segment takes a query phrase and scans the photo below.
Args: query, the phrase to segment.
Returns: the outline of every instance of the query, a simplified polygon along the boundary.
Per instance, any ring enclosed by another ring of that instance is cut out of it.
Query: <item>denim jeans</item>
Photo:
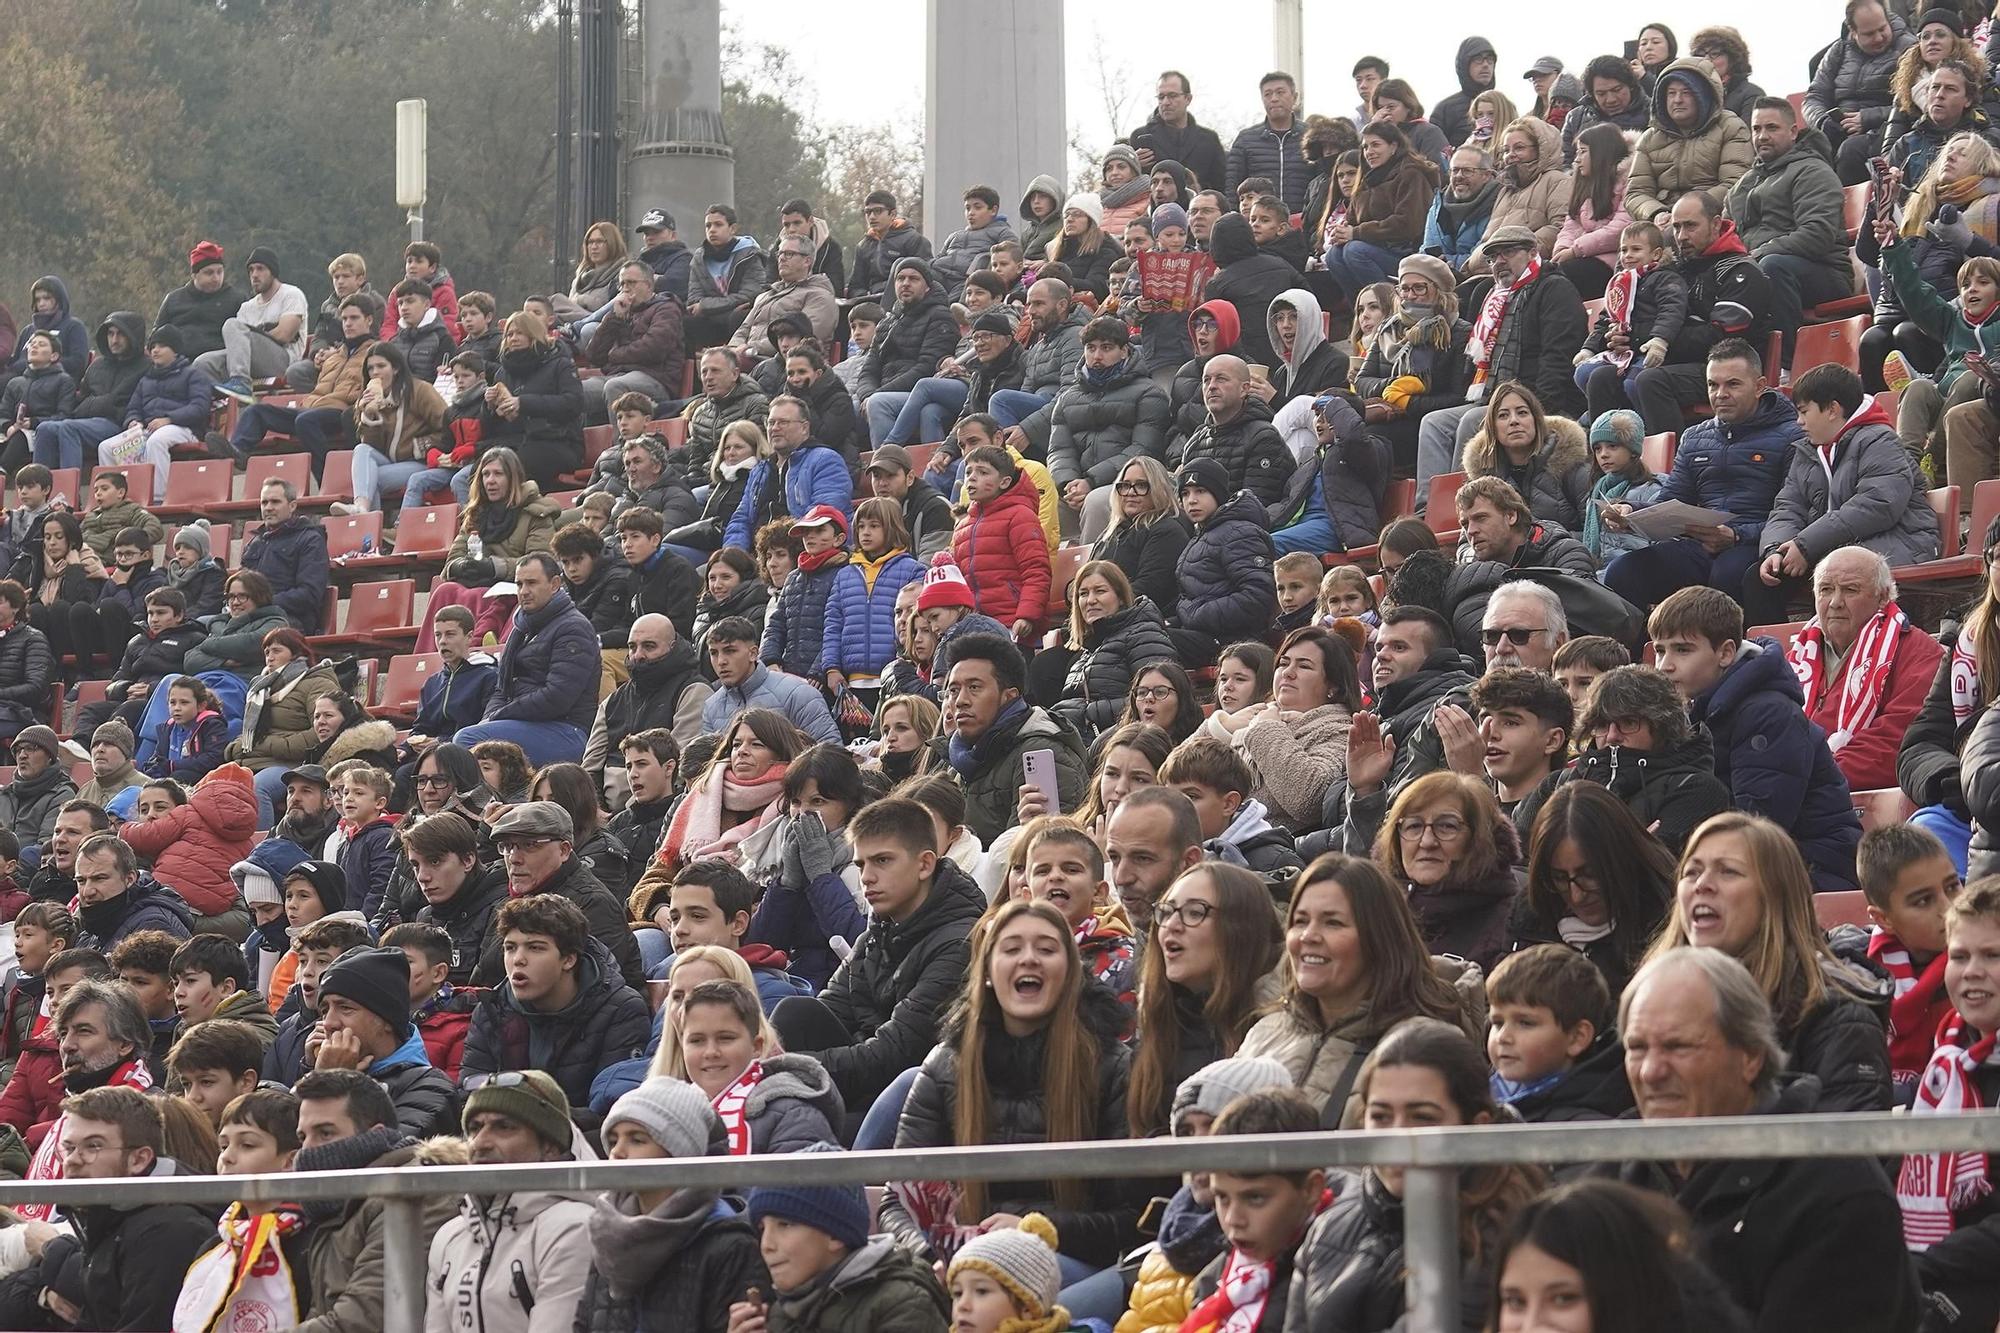
[[[1301,552],[1319,556],[1342,548],[1334,525],[1329,516],[1322,512],[1307,517],[1297,524],[1282,529],[1272,534],[1273,545],[1279,555]]]
[[[1423,416],[1419,426],[1416,469],[1416,502],[1420,516],[1427,507],[1430,480],[1435,475],[1462,470],[1463,447],[1483,427],[1485,404],[1480,402],[1435,409]]]
[[[355,449],[352,461],[352,486],[356,506],[363,511],[378,510],[382,495],[402,490],[411,479],[426,469],[419,460],[390,461],[370,444],[362,443]]]
[[[919,380],[908,396],[886,436],[878,442],[907,445],[940,442],[964,407],[969,390],[968,380],[936,375]]]
[[[1640,609],[1648,609],[1683,587],[1705,586],[1714,587],[1737,598],[1747,572],[1758,563],[1755,544],[1739,542],[1712,556],[1693,538],[1682,537],[1633,550],[1614,558],[1601,576],[1606,586]]]
[[[460,729],[454,737],[456,743],[469,748],[485,740],[510,741],[520,746],[531,764],[537,768],[550,763],[581,761],[588,737],[581,729],[564,722],[534,722],[519,720],[491,720]]]
[[[1003,427],[1014,426],[1039,411],[1051,401],[1049,397],[1020,390],[1002,389],[992,393],[989,399],[988,410]]]
[[[856,1151],[884,1150],[893,1148],[903,1106],[920,1071],[920,1067],[912,1067],[898,1075],[872,1103],[863,1120],[855,1138],[854,1147]]]
[[[88,449],[93,456],[97,445],[119,433],[122,426],[117,422],[102,417],[43,422],[34,429],[33,461],[51,469],[80,469]]]
[[[1394,280],[1400,260],[1408,251],[1399,252],[1361,241],[1350,241],[1344,244],[1331,246],[1324,257],[1327,271],[1350,298],[1372,283]]]
[[[470,483],[474,468],[473,463],[457,468],[424,468],[409,478],[405,485],[402,508],[413,509],[424,505],[426,495],[431,491],[448,486],[458,504],[463,507],[469,503]]]
[[[878,391],[868,397],[865,407],[871,445],[877,446],[887,442],[894,425],[907,401],[913,396],[910,392],[888,391]]]
[[[258,828],[263,831],[271,828],[285,805],[286,793],[283,775],[292,769],[294,765],[279,763],[258,770],[253,776],[258,806]]]

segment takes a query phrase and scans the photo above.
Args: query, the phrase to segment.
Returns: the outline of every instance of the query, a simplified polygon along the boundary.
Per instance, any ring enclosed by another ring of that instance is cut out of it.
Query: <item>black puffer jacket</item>
[[[620,1295],[599,1263],[592,1262],[576,1312],[573,1333],[630,1333],[658,1322],[672,1327],[706,1331],[726,1328],[730,1304],[742,1299],[746,1289],[769,1291],[769,1273],[759,1253],[757,1234],[746,1219],[740,1200],[725,1197],[712,1190],[676,1190],[650,1214],[656,1231],[636,1233],[643,1238],[636,1253],[625,1256],[625,1270],[646,1276],[643,1286]],[[630,1194],[619,1194],[598,1205],[632,1217],[638,1206]]]
[[[463,1082],[509,1070],[542,1069],[562,1087],[575,1113],[589,1106],[591,1082],[607,1065],[644,1055],[651,1035],[651,1015],[642,996],[620,980],[616,963],[601,942],[591,937],[576,965],[577,993],[569,1005],[558,1011],[529,1010],[514,998],[510,982],[504,978],[474,1009],[467,1033],[460,1073]]]
[[[1127,576],[1136,597],[1151,598],[1156,608],[1176,605],[1178,595],[1177,572],[1179,558],[1193,536],[1191,526],[1179,514],[1169,514],[1145,523],[1121,523],[1103,536],[1092,549],[1091,560],[1111,560]]]
[[[2000,707],[1989,707],[1971,715],[1959,759],[1958,782],[1960,797],[1973,825],[1967,868],[1969,880],[2000,872]],[[1949,670],[1951,663],[1948,657],[1940,670]]]
[[[1240,341],[1234,352],[1249,362],[1275,368],[1280,361],[1269,339],[1266,316],[1272,301],[1298,284],[1299,271],[1282,258],[1258,250],[1248,222],[1237,213],[1227,213],[1214,225],[1209,249],[1218,267],[1210,278],[1205,291],[1208,301],[1226,300],[1236,309],[1240,323]],[[1577,345],[1582,344],[1581,309],[1579,304]]]
[[[446,1073],[425,1061],[411,1060],[385,1069],[377,1070],[371,1066],[370,1072],[389,1095],[397,1113],[398,1126],[404,1134],[420,1139],[455,1134],[460,1124],[460,1096],[458,1087]]]
[[[853,267],[847,285],[846,296],[851,299],[868,299],[886,304],[894,297],[889,291],[894,264],[904,257],[914,257],[927,260],[933,255],[932,243],[920,230],[899,220],[880,237],[868,232],[856,246]]]
[[[1729,787],[1714,775],[1713,740],[1706,727],[1697,726],[1687,741],[1661,753],[1619,746],[1586,745],[1573,765],[1562,774],[1561,781],[1589,780],[1604,786],[1626,804],[1641,825],[1653,830],[1673,855],[1678,858],[1692,832],[1706,819],[1734,807]]]
[[[1864,963],[1822,960],[1828,995],[1818,1007],[1803,1016],[1791,1031],[1780,1030],[1779,1037],[1788,1054],[1787,1071],[1815,1076],[1820,1086],[1820,1112],[1886,1111],[1895,1106],[1886,1034],[1887,1013],[1893,985],[1887,975]]]
[[[1023,389],[1025,371],[1024,352],[1019,345],[1010,341],[999,355],[989,362],[973,357],[968,362],[967,395],[964,409],[960,413],[961,419],[966,415],[988,411],[992,394],[1000,389]]]
[[[1299,466],[1291,475],[1284,497],[1268,509],[1272,530],[1280,530],[1301,521],[1308,506],[1316,478],[1323,483],[1321,499],[1334,525],[1338,549],[1372,544],[1382,525],[1381,507],[1391,469],[1391,447],[1385,439],[1360,425],[1346,437],[1320,443],[1314,462]]]
[[[481,448],[503,445],[516,449],[530,479],[545,490],[552,490],[557,477],[582,466],[584,396],[573,359],[561,348],[531,348],[503,355],[497,380],[519,398],[520,410],[511,422],[489,407],[481,412]]]
[[[625,985],[643,995],[645,974],[623,900],[613,896],[580,857],[573,855],[533,892],[560,894],[583,911],[593,937],[606,946],[617,963],[617,970]],[[506,978],[499,939],[490,937],[473,975],[473,986],[496,987]]]
[[[1282,500],[1296,466],[1292,452],[1272,423],[1271,407],[1254,397],[1246,396],[1238,416],[1224,424],[1208,419],[1192,434],[1180,456],[1171,462],[1175,469],[1198,457],[1211,457],[1222,463],[1235,490],[1246,490],[1265,506]]]
[[[1332,1206],[1313,1223],[1296,1255],[1283,1333],[1314,1333],[1334,1329],[1366,1333],[1387,1333],[1404,1315],[1403,1207],[1401,1199],[1391,1194],[1370,1171],[1359,1178],[1346,1177]],[[1461,1283],[1461,1304],[1474,1302],[1483,1310],[1484,1290],[1467,1291]],[[1481,1322],[1466,1322],[1467,1330],[1478,1330]]]
[[[819,997],[856,1039],[848,1046],[813,1053],[832,1076],[847,1106],[867,1106],[901,1072],[915,1066],[936,1040],[940,1015],[962,988],[969,963],[968,935],[987,904],[978,886],[951,861],[940,861],[927,899],[909,919],[901,924],[874,916],[852,953],[840,966]]]
[[[923,260],[913,259],[899,262],[914,266],[927,280],[927,291],[911,306],[898,305],[885,320],[861,370],[855,395],[863,400],[877,391],[908,392],[918,380],[935,374],[940,360],[952,353],[958,341],[958,328],[943,288]]]
[[[1961,723],[1956,720],[1952,696],[1952,662],[1949,650],[1940,664],[1918,716],[1904,734],[1897,761],[1898,785],[1917,807],[1942,804],[1960,818],[1970,821],[1961,784],[1960,751],[1984,712],[1976,709]],[[1940,635],[1948,650],[1955,641]]]
[[[762,429],[766,420],[768,400],[751,377],[740,375],[733,388],[719,398],[701,397],[688,415],[687,446],[669,456],[690,488],[710,484],[708,470],[723,428],[740,420],[752,420]],[[711,502],[704,513],[721,513],[718,532],[725,528],[732,510],[719,512]]]
[[[1464,465],[1468,477],[1497,476],[1513,485],[1527,502],[1535,519],[1556,523],[1573,532],[1582,530],[1584,511],[1597,474],[1591,459],[1584,429],[1570,418],[1547,417],[1547,435],[1525,465],[1517,468],[1483,428],[1464,446]]]
[[[10,737],[20,730],[41,721],[50,698],[50,685],[56,663],[47,638],[23,617],[5,631],[0,631],[0,732]]]
[[[1072,271],[1072,280],[1070,285],[1075,293],[1091,292],[1101,303],[1109,296],[1111,266],[1125,255],[1123,246],[1117,239],[1107,235],[1101,235],[1097,249],[1089,252],[1070,252],[1066,242],[1068,238],[1060,236],[1049,245],[1051,262],[1057,259],[1055,251],[1059,249],[1064,251],[1060,258]]]
[[[1142,596],[1132,604],[1088,627],[1082,650],[1069,668],[1061,699],[1049,709],[1053,715],[1075,727],[1086,738],[1113,726],[1122,712],[1126,694],[1143,666],[1161,660],[1178,660],[1157,606]]]
[[[1061,1253],[1097,1266],[1111,1265],[1135,1241],[1138,1214],[1146,1196],[1143,1181],[1101,1180],[1089,1182],[1089,1206],[1075,1211],[1056,1206],[1052,1181],[999,1181],[988,1186],[988,1210],[1021,1214],[1039,1210],[1057,1226]],[[988,1093],[985,1144],[995,1146],[1048,1143],[1044,1033],[1014,1039],[995,1021],[984,1034],[983,1063]],[[967,1016],[961,1004],[947,1019],[906,1100],[896,1134],[896,1149],[951,1146],[959,1081],[958,1046]],[[1100,984],[1087,982],[1080,995],[1078,1018],[1096,1039],[1100,1052],[1093,1138],[1125,1138],[1129,1054],[1118,1038],[1128,1018],[1115,996]],[[927,1254],[927,1244],[899,1203],[886,1199],[881,1209],[881,1226],[905,1244]]]
[[[83,372],[78,399],[71,412],[73,418],[110,420],[122,424],[133,392],[149,364],[144,354],[145,328],[143,317],[132,311],[114,311],[100,324],[95,336],[97,352]],[[115,327],[125,335],[128,348],[123,356],[113,357],[109,350],[107,332]]]
[[[503,867],[476,867],[452,899],[440,905],[423,904],[412,913],[406,904],[404,917],[443,928],[452,938],[452,954],[448,981],[455,987],[471,986],[482,959],[491,946],[497,962],[498,952],[491,929],[495,913],[508,896]]]
[[[1206,634],[1225,644],[1240,638],[1257,638],[1267,631],[1278,611],[1271,567],[1275,557],[1264,504],[1247,491],[1227,501],[1197,529],[1195,537],[1183,552],[1176,569],[1181,589],[1176,618],[1183,627]]]
[[[1079,365],[1074,382],[1059,395],[1052,407],[1047,463],[1058,491],[1074,479],[1084,479],[1092,488],[1113,484],[1129,459],[1139,456],[1164,457],[1169,416],[1168,396],[1147,376],[1137,373],[1133,360],[1128,356],[1108,379],[1094,382],[1086,366]]]
[[[761,643],[763,627],[770,606],[771,589],[759,579],[739,583],[736,590],[719,602],[703,594],[698,606],[691,638],[699,660],[698,665],[703,679],[713,683],[714,673],[707,652],[708,631],[719,621],[732,616],[744,618],[750,622],[756,641]]]

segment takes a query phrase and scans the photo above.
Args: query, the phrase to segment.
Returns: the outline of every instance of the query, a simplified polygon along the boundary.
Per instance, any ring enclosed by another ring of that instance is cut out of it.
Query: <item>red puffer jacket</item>
[[[228,910],[238,894],[229,867],[249,856],[258,813],[252,774],[239,764],[225,764],[191,791],[188,803],[149,823],[124,825],[122,836],[135,851],[152,861],[154,878],[178,892],[198,915],[213,916]]]
[[[1051,559],[1039,518],[1039,492],[1032,478],[1021,472],[1013,486],[990,502],[974,502],[955,530],[953,544],[955,562],[966,577],[974,598],[974,609],[1010,627],[1024,617],[1039,626],[1046,611],[1052,584]]]
[[[0,1123],[15,1128],[32,1149],[37,1146],[60,1111],[66,1092],[60,1055],[53,1023],[44,1023],[39,1031],[28,1037],[4,1090],[0,1090]]]
[[[459,1079],[464,1048],[473,1010],[488,993],[485,988],[448,988],[448,992],[433,998],[412,1015],[432,1066],[445,1073],[455,1084]]]

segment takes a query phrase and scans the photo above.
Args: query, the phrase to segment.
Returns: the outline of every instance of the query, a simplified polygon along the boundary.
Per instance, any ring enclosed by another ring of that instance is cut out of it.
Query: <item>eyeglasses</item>
[[[1215,911],[1214,905],[1204,900],[1192,899],[1178,904],[1162,904],[1155,909],[1155,926],[1163,926],[1170,922],[1177,922],[1185,928],[1194,928],[1206,921]]]
[[[452,785],[453,779],[450,775],[439,774],[435,775],[420,775],[415,778],[415,784],[419,786],[428,786],[448,787]]]
[[[1133,689],[1133,698],[1138,701],[1145,702],[1156,702],[1174,696],[1177,692],[1173,686],[1147,686]]]
[[[559,841],[549,837],[531,838],[512,837],[504,839],[495,839],[495,847],[503,856],[518,853],[525,853],[535,848]]]
[[[1594,892],[1599,886],[1593,872],[1587,869],[1572,873],[1552,868],[1547,873],[1551,884],[1560,892],[1565,894],[1574,889]]]
[[[1115,489],[1118,494],[1125,495],[1144,495],[1150,493],[1150,481],[1143,479],[1129,481],[1120,481],[1115,484]]]
[[[81,1162],[91,1162],[106,1152],[123,1153],[127,1150],[122,1143],[108,1143],[98,1140],[93,1140],[80,1144],[60,1144],[61,1153],[64,1157]]]
[[[1500,643],[1503,637],[1512,645],[1518,648],[1526,645],[1534,635],[1547,632],[1547,627],[1510,627],[1506,628],[1482,628],[1481,633],[1481,641],[1487,647],[1495,647]]]
[[[1420,842],[1427,832],[1433,835],[1440,843],[1454,841],[1466,833],[1467,825],[1464,820],[1456,816],[1446,815],[1430,821],[1414,816],[1399,819],[1395,824],[1399,838],[1408,842]]]

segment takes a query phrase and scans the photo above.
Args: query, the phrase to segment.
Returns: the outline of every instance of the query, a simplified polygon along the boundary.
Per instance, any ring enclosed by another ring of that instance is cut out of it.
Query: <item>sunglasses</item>
[[[1486,628],[1481,630],[1481,641],[1487,647],[1497,646],[1503,638],[1515,647],[1525,646],[1533,636],[1547,631],[1547,627],[1512,627],[1504,629]]]

